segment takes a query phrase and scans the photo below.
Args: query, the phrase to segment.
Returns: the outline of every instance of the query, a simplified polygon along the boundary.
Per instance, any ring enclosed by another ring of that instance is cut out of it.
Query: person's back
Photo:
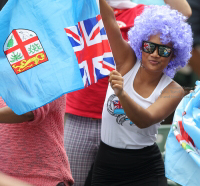
[[[71,174],[67,156],[64,149],[64,140],[63,142],[64,126],[65,96],[63,96],[48,104],[33,111],[34,115],[34,120],[22,123],[11,123],[7,124],[3,123],[0,124],[0,144],[1,148],[0,159],[0,170],[4,173],[37,186],[55,186],[59,183],[62,182],[68,185],[72,185],[73,181]],[[0,98],[0,107],[3,108],[7,105]]]

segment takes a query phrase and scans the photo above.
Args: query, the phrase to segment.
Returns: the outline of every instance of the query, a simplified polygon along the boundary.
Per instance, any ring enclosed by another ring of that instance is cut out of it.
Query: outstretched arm
[[[6,174],[0,172],[0,186],[31,186],[30,184],[23,182],[7,175],[4,175]]]
[[[189,18],[192,14],[192,11],[190,6],[186,0],[164,0],[166,4],[167,4],[172,8],[177,10],[183,14],[185,16]]]
[[[105,0],[100,0],[100,10],[103,22],[105,27],[112,51],[116,64],[117,70],[123,75],[127,73],[133,66],[135,64],[136,58],[134,52],[128,43],[122,38],[121,34],[120,29],[116,21],[114,13],[112,9],[107,3]]]
[[[18,115],[13,112],[7,105],[6,107],[0,108],[0,123],[20,123],[30,121],[34,119],[34,115],[33,112],[29,112],[22,115]]]
[[[156,123],[160,122],[167,117],[174,111],[184,95],[184,91],[182,87],[175,82],[174,81],[167,86],[163,91],[159,98],[157,99],[155,103],[154,103],[146,109],[137,104],[123,89],[123,81],[124,81],[120,73],[116,71],[112,71],[109,79],[111,86],[115,92],[116,96],[118,96],[118,97],[122,106],[128,118],[138,127],[142,129],[142,128],[146,128]]]

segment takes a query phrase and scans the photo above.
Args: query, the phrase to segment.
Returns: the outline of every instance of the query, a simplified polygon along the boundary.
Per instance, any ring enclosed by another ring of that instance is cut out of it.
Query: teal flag
[[[82,65],[82,71],[80,69],[75,52],[70,39],[70,33],[65,33],[71,29],[78,35],[75,39],[79,42],[84,40],[80,38],[82,33],[77,29],[80,22],[86,20],[89,25],[86,29],[87,32],[91,30],[91,24],[96,24],[97,21],[101,22],[98,6],[96,0],[13,0],[9,0],[0,13],[0,81],[0,95],[11,109],[18,114],[22,114],[42,106],[54,100],[64,94],[70,92],[80,89],[91,83],[85,75],[85,66]],[[101,23],[100,27],[92,38],[100,37],[99,33],[101,28],[101,33],[106,34]],[[102,78],[107,74],[94,69]],[[99,59],[95,63],[98,69],[101,64]],[[110,57],[110,61],[114,64]],[[96,82],[95,78],[92,82]],[[92,69],[94,66],[90,65]],[[102,36],[104,40],[106,38]]]
[[[200,81],[196,81],[197,86],[193,92],[185,96],[180,103],[177,108],[175,112],[172,126],[167,139],[166,146],[165,165],[166,173],[166,177],[184,186],[195,186],[199,185],[200,181],[200,121]]]

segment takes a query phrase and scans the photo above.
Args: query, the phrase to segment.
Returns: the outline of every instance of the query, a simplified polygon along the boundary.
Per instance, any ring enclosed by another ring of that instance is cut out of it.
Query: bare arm
[[[115,18],[114,13],[111,7],[107,4],[105,0],[100,0],[100,10],[103,22],[105,27],[112,51],[116,64],[117,70],[123,75],[127,73],[133,66],[135,64],[136,58],[134,52],[126,41],[122,38],[119,26],[118,25]]]
[[[168,93],[162,94],[161,95],[156,102],[152,104],[149,108],[145,109],[140,106],[136,103],[125,93],[121,96],[119,98],[121,104],[124,109],[125,112],[128,117],[133,123],[140,128],[146,128],[156,123],[160,122],[164,119],[166,118],[174,111],[181,100],[184,94],[183,88],[179,87],[179,92],[175,93],[170,92],[176,90],[173,88],[171,89],[170,87],[178,87],[172,83],[168,88]]]
[[[136,103],[123,89],[123,79],[121,75],[117,71],[113,71],[112,70],[111,75],[109,80],[113,89],[118,97],[123,108],[127,116],[137,127],[142,128],[146,128],[156,123],[160,122],[167,117],[174,111],[184,95],[184,91],[182,87],[175,82],[173,82],[165,88],[161,95],[156,101],[156,102],[146,109],[145,109]]]
[[[190,6],[186,0],[164,0],[166,4],[167,4],[172,8],[177,10],[187,17],[189,18],[192,14],[192,11]]]
[[[30,184],[23,182],[12,177],[6,175],[2,173],[0,173],[0,186],[32,186]]]
[[[7,105],[6,107],[0,108],[0,123],[20,123],[30,121],[34,119],[34,115],[33,112],[29,112],[22,115],[18,115],[13,112]]]

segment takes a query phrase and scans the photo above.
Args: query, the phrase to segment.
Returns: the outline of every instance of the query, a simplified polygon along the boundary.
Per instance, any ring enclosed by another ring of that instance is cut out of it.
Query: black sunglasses
[[[142,45],[142,49],[144,52],[152,54],[156,49],[158,46],[158,55],[162,57],[169,57],[171,54],[173,50],[173,48],[165,45],[161,45],[147,41],[143,41]]]

